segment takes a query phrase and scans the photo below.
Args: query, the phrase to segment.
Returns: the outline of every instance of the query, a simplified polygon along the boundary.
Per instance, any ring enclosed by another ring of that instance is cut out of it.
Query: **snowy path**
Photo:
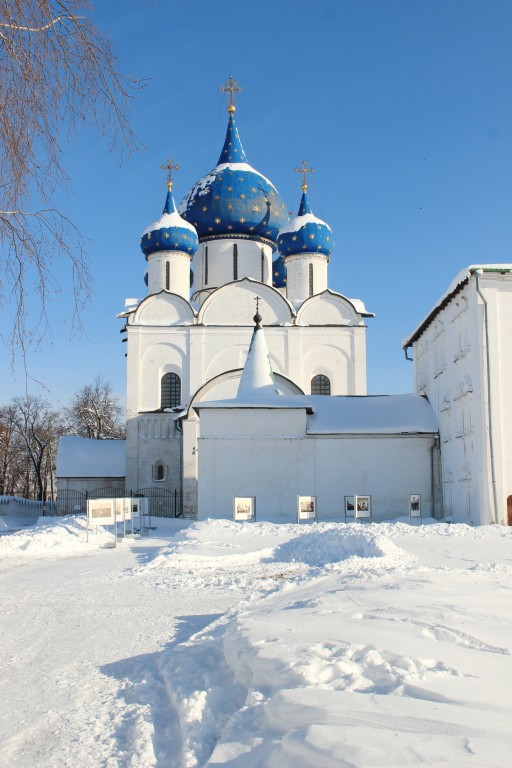
[[[83,540],[83,522],[66,520],[0,539],[0,632],[1,636],[0,765],[16,768],[395,768],[420,765],[432,768],[509,768],[512,751],[510,728],[512,705],[512,531],[506,528],[435,525],[412,527],[403,524],[299,526],[208,521],[185,528],[177,521],[166,521],[159,530],[167,537],[124,543],[115,550],[101,548],[108,536],[102,532],[86,547]]]
[[[1,666],[0,765],[21,768],[76,766],[178,766],[181,746],[174,713],[157,663],[163,648],[186,639],[212,620],[212,611],[221,613],[232,604],[232,596],[184,589],[175,595],[153,588],[147,581],[119,579],[117,573],[133,566],[167,542],[155,539],[112,550],[95,549],[80,557],[5,563],[0,568],[0,628]]]

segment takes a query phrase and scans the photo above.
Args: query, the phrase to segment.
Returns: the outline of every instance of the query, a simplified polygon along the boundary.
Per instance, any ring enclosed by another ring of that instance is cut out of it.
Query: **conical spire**
[[[176,207],[174,199],[172,193],[171,189],[168,189],[164,207],[163,212],[165,214],[170,214],[176,211]]]
[[[299,209],[298,216],[302,216],[309,213],[312,213],[307,196],[307,192],[303,191]]]
[[[275,382],[265,337],[261,324],[262,319],[257,308],[256,314],[254,318],[255,326],[241,379],[239,385],[237,396],[237,400],[260,400],[279,395]]]
[[[218,165],[225,163],[247,162],[247,157],[243,148],[239,135],[234,116],[234,106],[233,106],[229,113],[229,118],[225,141],[218,161]]]

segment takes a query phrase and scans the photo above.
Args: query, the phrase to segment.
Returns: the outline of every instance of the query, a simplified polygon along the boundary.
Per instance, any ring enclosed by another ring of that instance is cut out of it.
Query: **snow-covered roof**
[[[426,398],[415,394],[402,394],[400,395],[365,396],[307,396],[308,403],[312,406],[313,414],[308,418],[307,434],[389,434],[436,433],[438,428],[433,411]]]
[[[57,466],[56,473],[57,477],[124,477],[126,472],[126,440],[97,440],[78,437],[65,436],[60,438],[57,457]]]
[[[448,288],[442,295],[429,313],[421,322],[410,335],[403,340],[402,347],[406,349],[412,345],[432,322],[437,315],[462,288],[465,285],[469,282],[471,275],[480,271],[486,273],[503,273],[512,271],[512,264],[505,263],[503,264],[482,264],[470,265],[461,270],[450,284]]]
[[[255,398],[259,400],[270,397],[278,397],[279,393],[276,387],[265,337],[264,332],[258,324],[253,332],[247,356],[238,389],[237,400],[251,400]],[[257,318],[262,319],[258,314]]]

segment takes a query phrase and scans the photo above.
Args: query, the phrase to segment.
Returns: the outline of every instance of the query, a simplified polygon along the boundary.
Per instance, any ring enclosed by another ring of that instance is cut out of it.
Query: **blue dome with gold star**
[[[282,227],[279,233],[278,242],[279,251],[284,257],[301,253],[320,253],[328,257],[334,246],[332,231],[328,225],[311,212],[305,188],[303,186],[303,192],[298,214]]]
[[[241,143],[234,117],[235,106],[229,105],[229,118],[225,142],[217,165],[209,174],[197,182],[185,197],[180,206],[180,212],[184,218],[194,226],[201,242],[215,239],[246,238],[268,244],[276,251],[277,236],[279,229],[288,219],[286,207],[277,190],[271,182],[247,163],[247,158]]]
[[[283,257],[279,254],[278,258],[273,261],[272,266],[272,284],[274,288],[282,288],[286,287],[287,279],[287,272],[286,267],[284,263]]]
[[[196,253],[198,246],[198,239],[196,230],[192,225],[181,217],[176,208],[171,189],[170,183],[162,216],[155,222],[145,229],[141,239],[141,249],[146,257],[158,252],[178,251],[188,253],[191,257]]]

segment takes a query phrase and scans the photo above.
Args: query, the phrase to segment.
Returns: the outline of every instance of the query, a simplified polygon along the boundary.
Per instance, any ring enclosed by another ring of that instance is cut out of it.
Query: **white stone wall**
[[[171,413],[144,413],[132,416],[127,423],[127,462],[126,485],[127,490],[133,491],[152,486],[162,487],[168,490],[181,489],[181,436]],[[164,480],[155,479],[155,466],[158,462],[162,462],[165,468]]]
[[[287,271],[287,277],[286,294],[289,300],[293,302],[302,302],[311,296],[322,292],[328,288],[327,269],[329,258],[323,254],[307,253],[289,256],[284,259]],[[310,291],[310,266],[312,271],[312,291]]]
[[[425,516],[433,514],[432,485],[433,437],[428,435],[368,436],[306,436],[306,411],[253,409],[232,411],[220,408],[213,410],[201,409],[201,436],[198,442],[198,515],[201,520],[209,517],[232,518],[233,496],[256,496],[257,520],[277,519],[283,522],[296,522],[296,495],[317,496],[317,513],[320,521],[344,519],[344,495],[371,495],[373,516],[377,520],[408,514],[409,493],[421,494],[422,511]]]
[[[193,259],[194,279],[194,292],[215,287],[219,287],[236,279],[247,277],[269,285],[272,285],[272,250],[269,245],[242,238],[227,239],[207,241],[201,244]],[[235,276],[234,267],[234,244],[237,244],[237,270]]]
[[[488,303],[490,377],[491,382],[490,419],[488,404],[487,359],[484,304],[477,291],[477,279],[474,274],[468,282],[437,315],[413,346],[414,368],[416,391],[427,396],[438,419],[441,444],[443,493],[445,514],[452,515],[455,520],[479,524],[493,522],[495,514],[495,500],[498,511],[498,522],[505,523],[507,518],[507,497],[512,495],[512,408],[510,394],[512,390],[512,348],[509,340],[512,327],[512,276],[486,271],[479,278],[480,288]],[[493,448],[491,452],[489,426],[493,437]],[[494,462],[494,483],[492,468]]]
[[[190,255],[183,252],[159,252],[148,257],[148,294],[156,294],[163,290],[167,290],[183,297],[188,300],[190,293],[190,267],[191,259]],[[167,270],[167,265],[169,265],[169,285],[167,286],[166,274]]]

